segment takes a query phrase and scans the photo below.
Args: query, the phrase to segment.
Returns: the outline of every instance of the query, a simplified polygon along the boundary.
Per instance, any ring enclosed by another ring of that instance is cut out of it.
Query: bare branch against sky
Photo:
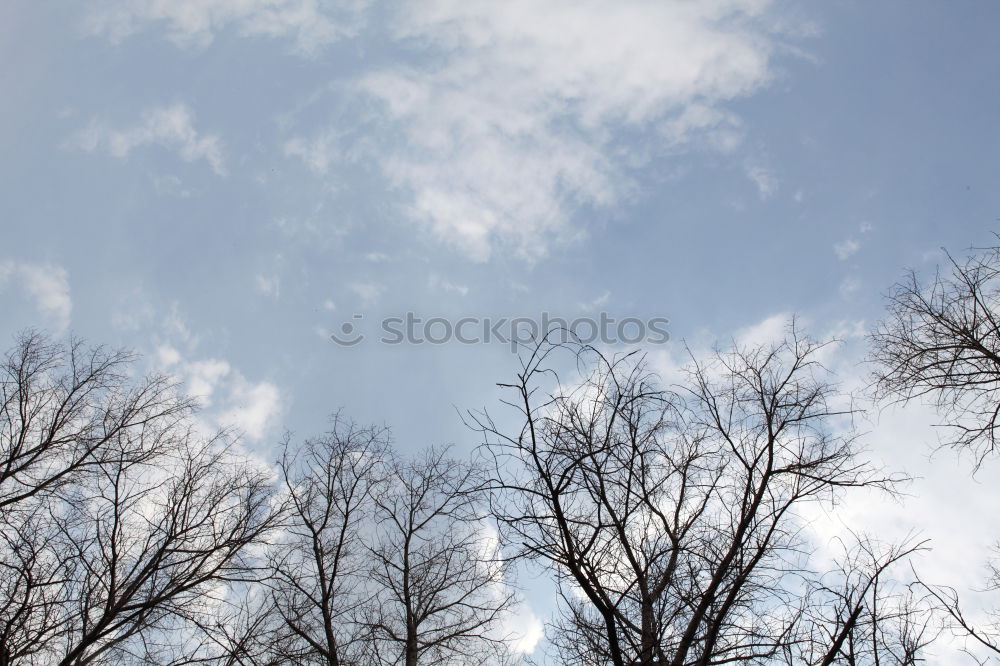
[[[2,0],[0,13],[0,325],[0,365],[0,666],[155,664],[165,666],[552,666],[1000,664],[998,449],[1000,402],[1000,123],[1000,3],[802,0],[117,0],[70,3]]]

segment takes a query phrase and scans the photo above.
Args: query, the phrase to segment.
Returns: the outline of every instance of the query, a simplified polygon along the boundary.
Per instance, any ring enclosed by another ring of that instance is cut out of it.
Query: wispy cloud
[[[298,158],[313,172],[320,175],[326,174],[330,168],[340,157],[340,146],[345,137],[343,133],[329,129],[316,136],[309,139],[301,137],[294,137],[286,141],[283,146],[283,151],[286,156]]]
[[[529,605],[522,602],[516,606],[514,610],[503,616],[501,622],[502,636],[509,641],[510,647],[515,654],[528,655],[533,654],[537,646],[544,637],[544,624]]]
[[[24,295],[32,301],[39,312],[57,334],[64,333],[69,326],[72,309],[72,302],[67,271],[63,267],[47,263],[37,263],[7,260],[0,262],[0,291],[4,288],[8,281],[15,281]]]
[[[369,307],[375,305],[378,301],[385,289],[383,285],[372,282],[354,282],[349,285],[350,290],[360,298],[362,307]]]
[[[446,279],[443,279],[436,275],[431,275],[429,281],[429,286],[432,288],[439,288],[447,292],[457,293],[462,296],[466,296],[469,292],[468,286],[461,284],[457,284]]]
[[[225,359],[199,356],[197,339],[191,336],[185,325],[177,326],[169,320],[181,319],[179,314],[173,309],[160,328],[168,337],[156,346],[150,357],[157,372],[169,373],[181,383],[185,392],[197,399],[203,408],[200,414],[203,426],[209,430],[220,428],[234,428],[251,442],[261,442],[277,425],[285,410],[287,401],[278,386],[268,380],[252,381]]]
[[[105,0],[87,16],[84,26],[87,33],[106,37],[113,42],[119,42],[139,32],[152,28],[162,28],[170,40],[180,48],[206,48],[222,30],[231,29],[244,36],[291,40],[293,51],[303,55],[314,55],[333,42],[356,33],[360,26],[367,0]]]
[[[695,141],[718,150],[730,150],[741,141],[740,119],[724,107],[728,101],[753,93],[770,82],[773,44],[768,25],[766,0],[725,0],[707,3],[629,1],[614,3],[555,1],[540,4],[523,0],[499,3],[486,0],[428,0],[406,4],[396,20],[395,38],[413,55],[405,64],[387,66],[358,79],[360,93],[379,102],[378,137],[366,135],[362,142],[368,155],[408,199],[407,212],[440,239],[475,260],[485,261],[499,250],[533,260],[545,255],[551,243],[575,239],[586,231],[572,219],[579,206],[607,206],[620,201],[629,190],[631,169],[641,166],[651,154],[622,151],[619,139],[626,132],[642,130],[657,138],[644,151],[676,150]],[[345,150],[327,129],[312,139],[292,138],[285,149],[300,156],[313,168],[322,171]]]
[[[256,274],[254,278],[254,283],[256,290],[262,294],[276,298],[280,297],[280,279],[277,275],[267,276],[260,274]]]
[[[792,313],[788,312],[780,312],[764,318],[748,326],[739,329],[733,334],[733,339],[738,345],[750,347],[776,344],[785,339],[794,320]]]
[[[779,184],[778,178],[773,171],[762,166],[758,165],[752,165],[747,167],[746,172],[749,179],[756,185],[759,195],[762,200],[768,199],[777,191]]]
[[[834,245],[834,252],[839,260],[843,261],[848,259],[859,251],[861,247],[861,244],[853,238],[849,238]]]
[[[609,303],[611,295],[610,290],[604,290],[603,292],[591,301],[579,304],[579,308],[584,311],[591,311],[605,306]]]
[[[135,149],[151,145],[156,145],[175,151],[184,161],[191,162],[202,160],[207,161],[217,174],[225,175],[221,142],[217,135],[200,133],[195,129],[193,114],[186,105],[179,103],[164,107],[148,109],[142,113],[138,123],[125,129],[116,129],[101,121],[94,121],[86,128],[75,134],[67,143],[68,147],[84,150],[89,152],[102,151],[118,158],[126,158]]]
[[[176,349],[166,346],[158,348],[156,358],[163,366],[181,380],[186,391],[199,400],[205,410],[203,414],[210,424],[217,427],[234,428],[250,440],[259,441],[275,427],[284,409],[284,402],[280,391],[276,385],[267,381],[254,382],[248,379],[225,360],[213,358],[186,361]]]
[[[283,412],[283,405],[280,392],[277,386],[270,382],[250,382],[240,375],[230,388],[229,409],[222,413],[220,419],[223,425],[234,427],[253,440],[259,441],[269,432]]]
[[[842,297],[849,298],[854,294],[860,290],[862,286],[862,282],[860,278],[856,276],[847,276],[840,282],[839,291]]]

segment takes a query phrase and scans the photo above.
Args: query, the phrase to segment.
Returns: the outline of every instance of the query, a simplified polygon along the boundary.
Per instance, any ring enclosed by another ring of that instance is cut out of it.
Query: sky
[[[447,318],[632,317],[669,319],[669,342],[645,345],[651,359],[669,369],[686,341],[696,347],[779,334],[792,314],[814,336],[838,335],[848,342],[832,364],[848,386],[863,384],[863,335],[884,312],[884,294],[907,267],[929,274],[949,250],[988,244],[1000,226],[1000,41],[1000,5],[985,2],[712,0],[694,1],[282,0],[97,0],[83,4],[6,0],[0,6],[0,333],[6,342],[27,326],[139,351],[147,368],[175,376],[205,404],[207,419],[242,430],[249,448],[265,456],[285,428],[305,436],[322,431],[332,411],[391,426],[400,451],[446,442],[465,452],[479,442],[458,417],[462,410],[498,406],[499,388],[519,366],[504,343],[387,344],[378,340],[386,317]],[[955,567],[955,557],[977,562],[989,531],[956,528],[964,520],[991,521],[990,468],[971,478],[968,463],[940,454],[931,461],[933,413],[920,407],[873,415],[867,443],[876,455],[919,476],[910,501],[872,511],[844,509],[860,523],[904,531],[915,521],[940,547],[924,566],[969,585],[976,567]],[[335,344],[347,324],[358,345]]]

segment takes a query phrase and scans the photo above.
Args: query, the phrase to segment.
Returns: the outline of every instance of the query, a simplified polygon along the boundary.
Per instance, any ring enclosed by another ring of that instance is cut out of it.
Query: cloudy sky
[[[340,0],[103,0],[69,3],[8,0],[0,4],[0,327],[4,340],[27,325],[141,351],[150,366],[185,380],[217,421],[242,428],[250,445],[265,453],[281,429],[317,433],[337,407],[359,420],[391,424],[401,450],[450,441],[465,450],[476,443],[455,410],[493,405],[517,361],[505,344],[388,345],[377,342],[380,319],[412,312],[427,317],[631,316],[668,318],[672,342],[651,350],[659,360],[675,357],[680,339],[701,343],[777,331],[792,312],[817,336],[835,332],[854,341],[881,316],[883,294],[905,267],[933,271],[943,245],[954,250],[988,242],[1000,223],[1000,88],[999,5],[983,2],[787,2],[763,0],[644,1]],[[894,525],[915,514],[956,521],[942,498],[960,484],[964,505],[989,511],[990,497],[949,457],[912,503],[879,514]],[[870,446],[892,463],[927,466],[930,414],[875,418]],[[944,547],[936,568],[948,572],[948,551],[982,547],[976,536],[931,533]],[[348,322],[367,338],[353,347],[338,346],[328,337]],[[849,383],[863,374],[849,349],[836,361]]]

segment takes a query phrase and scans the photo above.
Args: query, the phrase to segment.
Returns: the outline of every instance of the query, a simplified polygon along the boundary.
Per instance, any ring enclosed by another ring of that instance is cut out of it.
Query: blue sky
[[[518,367],[505,345],[386,346],[371,339],[347,349],[327,337],[347,320],[371,329],[385,316],[564,316],[668,317],[672,338],[710,343],[797,313],[817,336],[836,331],[855,338],[882,313],[882,295],[906,266],[931,271],[943,246],[956,250],[988,242],[1000,223],[1000,50],[996,36],[1000,6],[983,2],[789,2],[754,0],[576,2],[232,0],[103,0],[86,4],[8,0],[0,6],[0,334],[32,326],[142,351],[151,367],[174,374],[204,399],[212,419],[244,429],[250,445],[264,454],[283,428],[315,433],[337,407],[360,420],[389,423],[402,450],[445,441],[470,449],[476,442],[454,410],[497,404],[496,386]]]

